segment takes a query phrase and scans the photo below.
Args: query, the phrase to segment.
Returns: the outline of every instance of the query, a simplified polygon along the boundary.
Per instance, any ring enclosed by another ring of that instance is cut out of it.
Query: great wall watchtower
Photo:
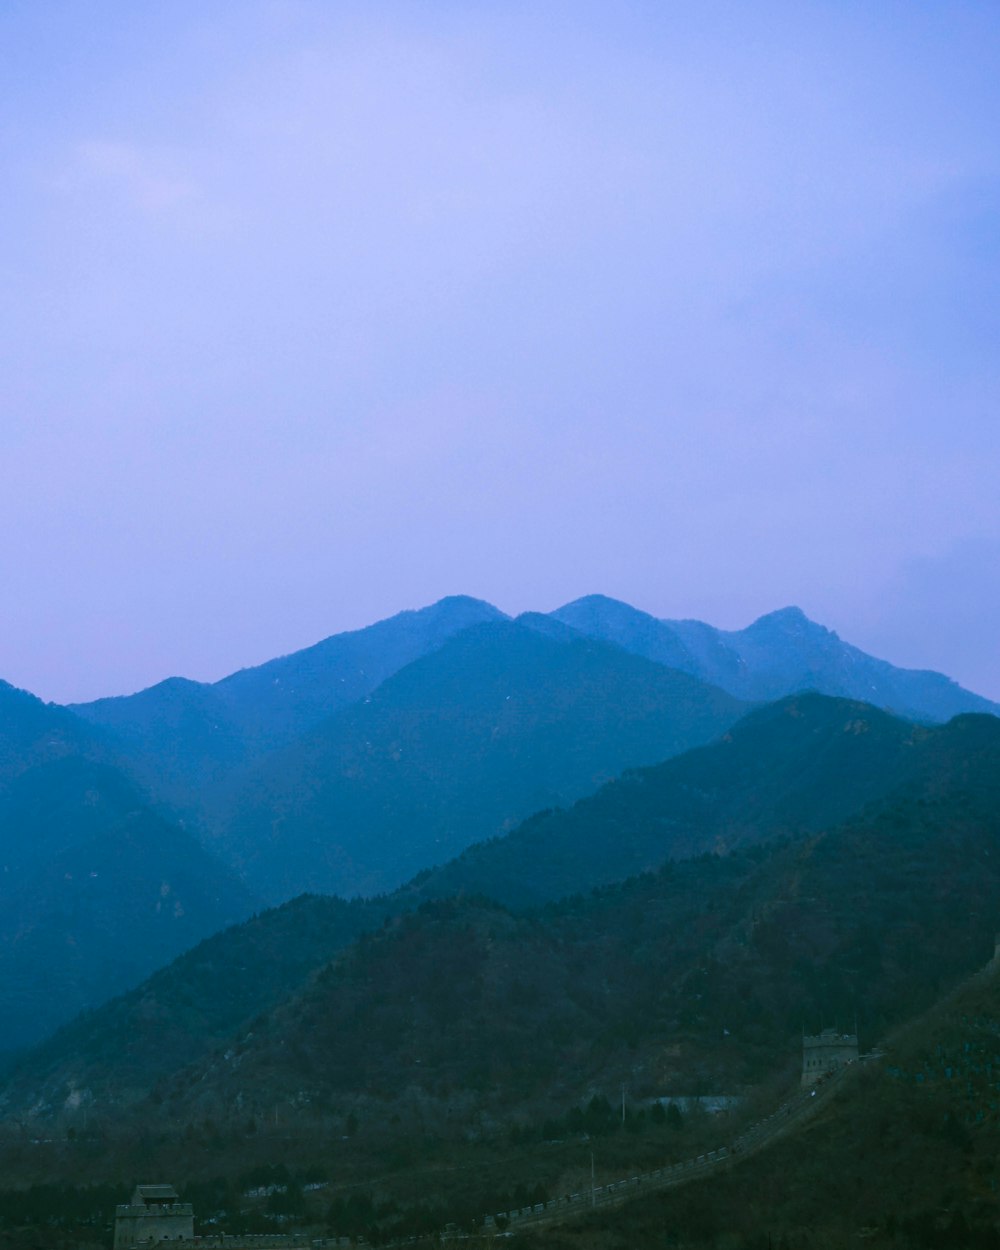
[[[857,1060],[859,1052],[857,1034],[839,1033],[830,1027],[815,1035],[803,1035],[803,1064],[801,1085],[806,1087],[814,1084],[827,1074],[850,1062]]]
[[[116,1209],[113,1250],[130,1250],[163,1242],[191,1241],[194,1236],[192,1204],[181,1202],[176,1190],[170,1185],[137,1185],[130,1203],[119,1205]]]

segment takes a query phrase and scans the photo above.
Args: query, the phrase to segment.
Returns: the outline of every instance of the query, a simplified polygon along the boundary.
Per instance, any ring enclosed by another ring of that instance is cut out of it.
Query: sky
[[[995,699],[1000,687],[1000,5],[987,2],[608,0],[240,0],[6,0],[0,8],[0,176],[5,191],[0,273],[0,677],[58,702],[131,692],[175,673],[204,681],[455,592],[485,598],[512,614],[602,592],[654,613],[736,628],[789,603],[894,664],[934,668]]]

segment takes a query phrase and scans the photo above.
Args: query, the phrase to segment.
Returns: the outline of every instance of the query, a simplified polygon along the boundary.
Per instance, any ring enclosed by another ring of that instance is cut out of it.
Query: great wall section
[[[780,1105],[772,1114],[746,1128],[726,1145],[684,1161],[530,1207],[489,1215],[484,1218],[484,1232],[493,1236],[502,1231],[512,1231],[557,1224],[599,1208],[608,1209],[645,1195],[675,1188],[738,1165],[743,1160],[754,1156],[781,1138],[802,1128],[844,1089],[864,1069],[885,1056],[883,1049],[876,1049],[830,1072],[810,1087],[803,1089]],[[1000,934],[996,936],[993,957],[988,962],[953,986],[930,1010],[938,1010],[952,1003],[970,988],[988,982],[1000,973]],[[467,1236],[454,1232],[447,1235],[456,1240],[482,1239],[482,1233]],[[912,1020],[901,1028],[911,1027]]]
[[[835,1097],[857,1072],[881,1056],[875,1052],[834,1071],[809,1088],[803,1089],[780,1105],[773,1113],[743,1130],[724,1146],[682,1161],[528,1207],[484,1215],[481,1227],[472,1233],[450,1227],[436,1237],[417,1236],[381,1243],[386,1247],[427,1245],[442,1241],[475,1245],[525,1231],[559,1224],[595,1211],[614,1208],[640,1197],[682,1186],[735,1166],[762,1151],[787,1134],[798,1131]],[[186,1243],[198,1247],[225,1247],[229,1250],[330,1250],[354,1245],[347,1237],[310,1238],[293,1234],[235,1235],[210,1235],[194,1237]],[[136,1244],[119,1237],[116,1248]]]
[[[862,1056],[854,1063],[836,1070],[808,1089],[804,1089],[783,1103],[769,1116],[749,1126],[727,1144],[716,1149],[673,1164],[532,1206],[485,1216],[483,1232],[493,1234],[556,1224],[599,1208],[606,1209],[621,1205],[638,1197],[679,1187],[734,1166],[765,1149],[781,1137],[798,1130],[828,1104],[859,1071],[881,1056],[877,1053]],[[475,1239],[483,1234],[465,1235],[453,1232],[445,1235],[454,1240]]]
[[[744,1129],[718,1148],[672,1164],[523,1208],[484,1214],[481,1227],[468,1233],[451,1226],[437,1236],[416,1236],[380,1243],[386,1247],[429,1245],[443,1241],[480,1245],[524,1231],[532,1231],[583,1217],[592,1211],[612,1209],[641,1197],[684,1186],[739,1165],[743,1160],[754,1157],[785,1136],[798,1132],[849,1086],[859,1074],[884,1057],[885,1051],[877,1048],[835,1068],[779,1105],[771,1114]],[[330,1250],[334,1247],[346,1248],[356,1244],[346,1237],[313,1238],[291,1234],[271,1234],[244,1236],[215,1234],[195,1237],[187,1243],[199,1247],[221,1246],[233,1250]],[[994,978],[1000,971],[1000,938],[998,934],[993,959],[950,989],[931,1010],[953,1003],[965,990]]]

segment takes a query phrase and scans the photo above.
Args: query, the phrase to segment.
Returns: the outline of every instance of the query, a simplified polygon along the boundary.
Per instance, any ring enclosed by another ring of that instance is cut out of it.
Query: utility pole
[[[591,1191],[592,1207],[596,1205],[595,1172],[594,1152],[591,1152]]]

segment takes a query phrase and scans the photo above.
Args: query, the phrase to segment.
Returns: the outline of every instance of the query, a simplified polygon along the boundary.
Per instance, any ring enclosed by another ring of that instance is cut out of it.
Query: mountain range
[[[736,632],[655,618],[596,595],[547,614],[506,615],[476,600],[453,598],[208,685],[173,679],[138,695],[61,709],[0,683],[0,1027],[9,1053],[0,1067],[0,1159],[10,1186],[64,1185],[31,1198],[42,1213],[73,1204],[73,1184],[117,1184],[139,1172],[176,1179],[224,1231],[272,1232],[309,1210],[314,1229],[379,1237],[441,1230],[446,1221],[579,1189],[592,1155],[621,1175],[656,1164],[674,1141],[697,1153],[710,1125],[648,1110],[676,1095],[740,1094],[762,1106],[794,1079],[802,1029],[856,1020],[867,1047],[934,1019],[830,1129],[781,1164],[817,1194],[827,1172],[853,1165],[849,1122],[880,1136],[882,1152],[864,1158],[893,1179],[840,1194],[878,1224],[872,1246],[989,1245],[986,1213],[972,1241],[945,1211],[957,1192],[970,1212],[989,1181],[996,1004],[984,988],[947,1016],[952,989],[990,957],[1000,908],[1000,710],[937,674],[908,672],[869,657],[789,608]],[[652,1244],[683,1204],[629,1215],[634,1245]],[[734,1228],[755,1197],[721,1179],[714,1204]],[[785,1194],[791,1246],[801,1220],[833,1219],[828,1207]],[[0,1192],[0,1232],[27,1207]],[[305,1188],[337,1181],[326,1217]],[[616,1237],[603,1216],[586,1233],[596,1247]],[[907,1168],[935,1197],[923,1218]],[[678,1233],[695,1245],[704,1221],[688,1213]],[[937,1081],[926,1104],[898,1092]],[[29,1220],[10,1244],[28,1244],[42,1226]],[[892,1215],[890,1192],[911,1204]]]
[[[338,634],[300,651],[234,673],[215,683],[201,683],[174,676],[136,694],[71,705],[70,712],[113,735],[117,748],[157,795],[181,809],[198,805],[197,792],[229,775],[235,767],[286,745],[336,713],[368,696],[381,682],[411,662],[438,649],[448,639],[472,625],[506,618],[497,608],[471,598],[456,595],[419,611],[405,611],[364,629]]]
[[[931,671],[901,669],[845,643],[832,631],[808,619],[801,609],[792,606],[762,616],[742,631],[724,631],[695,620],[660,620],[623,603],[597,594],[574,601],[555,611],[551,616],[587,635],[612,642],[632,652],[693,675],[749,702],[768,702],[805,689],[860,700],[916,721],[941,722],[967,711],[1000,714],[1000,705],[965,690],[946,676]]]
[[[741,1029],[740,1067],[711,1069],[715,1077],[744,1081],[761,1075],[802,1017],[861,1011],[869,1028],[928,1002],[951,979],[983,959],[1000,906],[1000,858],[989,855],[1000,829],[1000,719],[967,715],[938,728],[918,728],[857,703],[807,694],[749,714],[720,742],[617,780],[564,812],[544,815],[379,899],[352,902],[304,897],[207,940],[131,992],[67,1026],[21,1062],[2,1094],[8,1107],[32,1105],[50,1115],[86,1103],[92,1115],[168,1090],[198,1088],[200,1098],[221,1079],[219,1055],[246,1056],[248,1033],[268,1047],[266,1095],[290,1098],[310,1080],[317,1046],[330,1059],[353,1036],[341,1083],[322,1098],[362,1096],[365,1045],[384,1045],[382,1089],[404,1052],[422,1056],[418,1083],[462,1085],[452,1065],[485,1062],[476,1046],[498,1049],[497,1020],[517,1020],[510,1033],[536,1045],[542,1013],[566,1000],[550,1043],[554,1065],[561,1045],[619,1028],[690,1037],[685,1063],[701,1051],[721,1064],[720,1031]],[[242,1057],[218,1097],[251,1106]],[[318,994],[341,1042],[321,1039],[311,1006]],[[694,1029],[690,995],[706,996],[715,1004]],[[416,1027],[456,1035],[449,1042],[412,1039]],[[688,1023],[682,1029],[660,1018],[668,1008]],[[513,1089],[513,1077],[493,1075],[489,1083]],[[571,1024],[584,1002],[588,1024]]]
[[[658,761],[714,739],[739,717],[746,705],[700,681],[604,643],[574,635],[558,640],[518,622],[496,621],[464,629],[434,652],[401,669],[368,696],[270,757],[248,775],[221,840],[222,854],[239,867],[255,890],[276,902],[306,889],[369,895],[396,887],[422,868],[445,861],[470,844],[507,831],[535,810],[571,802],[631,766]]]
[[[135,695],[61,709],[0,682],[0,888],[6,907],[0,930],[0,1023],[7,1048],[31,1043],[71,1016],[134,984],[190,945],[259,908],[310,890],[369,895],[396,889],[423,870],[438,872],[419,888],[427,895],[448,893],[458,869],[448,862],[476,843],[460,870],[465,885],[520,904],[619,879],[673,856],[729,847],[754,836],[754,801],[745,785],[737,811],[699,802],[698,787],[665,798],[656,838],[621,827],[599,870],[557,835],[564,808],[626,771],[668,760],[724,736],[754,703],[809,688],[868,701],[930,724],[958,711],[997,710],[938,674],[910,673],[864,655],[790,608],[732,634],[695,622],[661,622],[626,605],[593,595],[547,615],[530,613],[513,620],[488,603],[457,596],[207,684],[175,678]],[[841,815],[867,790],[863,770],[820,794],[805,785],[810,762],[803,756],[802,797],[783,815],[769,812],[760,825],[799,832]],[[854,716],[871,736],[911,734],[871,708]],[[588,819],[613,823],[614,789],[599,795]],[[727,746],[736,778],[746,733],[765,732],[766,718]],[[490,841],[515,829],[521,865]],[[647,786],[633,774],[624,786]],[[542,847],[531,830],[546,829]]]
[[[385,679],[471,625],[510,619],[498,607],[465,596],[452,596],[419,611],[406,611],[361,630],[335,635],[301,651],[235,673],[213,684],[173,677],[136,694],[69,706],[79,717],[117,733],[120,745],[139,756],[170,757],[174,743],[185,741],[191,758],[176,759],[169,778],[177,786],[186,778],[202,782],[219,767],[282,746],[345,707],[367,696]],[[698,678],[746,702],[765,702],[806,689],[865,701],[914,720],[943,721],[963,712],[1000,713],[1000,706],[959,686],[941,673],[902,669],[863,653],[792,606],[767,614],[742,631],[724,631],[694,620],[663,621],[627,604],[598,594],[572,601],[549,614],[526,613],[526,622],[543,629],[549,621]]]

